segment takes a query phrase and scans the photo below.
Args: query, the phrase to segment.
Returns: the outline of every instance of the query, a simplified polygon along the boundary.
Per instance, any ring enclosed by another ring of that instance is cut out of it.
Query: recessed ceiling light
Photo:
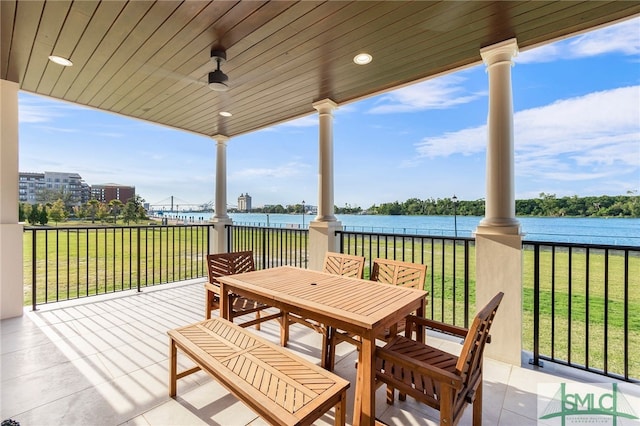
[[[59,56],[52,55],[47,58],[53,62],[63,66],[72,66],[73,64],[70,60]]]
[[[366,53],[360,53],[355,56],[353,60],[356,64],[360,65],[364,65],[368,64],[372,61],[372,57],[370,54]]]
[[[232,115],[232,113],[226,111],[223,111],[219,112],[219,115],[225,117],[231,117]]]

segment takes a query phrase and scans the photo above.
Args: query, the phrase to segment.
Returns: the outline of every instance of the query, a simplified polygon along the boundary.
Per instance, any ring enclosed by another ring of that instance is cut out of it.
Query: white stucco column
[[[522,239],[519,223],[515,216],[514,143],[512,88],[511,77],[512,58],[518,53],[518,47],[515,39],[512,39],[481,49],[480,53],[487,68],[489,79],[489,101],[487,153],[485,218],[481,221],[476,231],[476,305],[479,310],[500,290],[505,293],[491,330],[492,343],[486,347],[486,356],[516,365],[521,365],[522,341]]]
[[[226,225],[230,225],[232,222],[227,213],[227,168],[226,170],[227,156],[226,150],[229,137],[222,135],[216,135],[212,137],[216,140],[216,171],[215,196],[214,215],[211,220],[212,226],[210,230],[210,253],[222,253],[227,252],[227,234]]]
[[[22,316],[23,312],[23,227],[18,221],[19,153],[18,120],[18,96],[19,84],[0,79],[0,319]]]
[[[511,39],[498,44],[481,49],[481,55],[486,66],[489,79],[489,108],[487,129],[488,135],[486,163],[486,186],[485,217],[480,223],[480,227],[497,228],[498,234],[520,234],[519,223],[515,217],[514,146],[512,86],[511,76],[512,58],[517,55],[518,49],[516,39]]]
[[[333,169],[334,165],[333,142],[333,110],[337,108],[337,104],[328,98],[312,104],[318,112],[319,120],[319,165],[318,188],[318,213],[314,220],[309,223],[309,269],[322,270],[325,253],[329,251],[338,251],[338,241],[335,236],[335,231],[343,229],[341,224],[334,215],[334,178]]]
[[[337,104],[331,100],[327,99],[314,103],[313,106],[318,112],[319,122],[319,172],[318,189],[319,193],[318,202],[318,212],[315,221],[336,221],[334,214],[334,182],[333,165],[334,161],[333,156],[333,110],[337,108]]]

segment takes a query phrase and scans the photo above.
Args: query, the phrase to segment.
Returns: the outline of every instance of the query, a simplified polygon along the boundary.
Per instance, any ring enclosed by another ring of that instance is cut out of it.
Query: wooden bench
[[[309,425],[335,406],[335,425],[345,425],[346,393],[349,382],[313,364],[235,324],[220,318],[215,318],[169,331],[170,343],[170,364],[169,395],[175,398],[177,380],[200,370],[204,370],[229,391],[272,425]],[[177,348],[186,354],[197,366],[179,373],[177,371]]]

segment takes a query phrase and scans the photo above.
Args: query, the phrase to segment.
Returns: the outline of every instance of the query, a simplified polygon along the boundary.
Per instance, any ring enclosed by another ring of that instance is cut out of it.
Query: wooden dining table
[[[281,310],[285,322],[289,312],[318,321],[326,326],[352,333],[361,337],[361,348],[359,352],[355,396],[353,425],[375,425],[375,358],[376,338],[385,328],[392,328],[407,315],[413,313],[419,316],[424,316],[427,291],[401,287],[289,266],[278,267],[217,278],[220,282],[221,316],[229,320],[230,298],[232,294],[238,294],[261,302]],[[288,341],[288,326],[282,326],[281,331],[281,343]],[[417,335],[420,341],[425,334],[419,329]]]

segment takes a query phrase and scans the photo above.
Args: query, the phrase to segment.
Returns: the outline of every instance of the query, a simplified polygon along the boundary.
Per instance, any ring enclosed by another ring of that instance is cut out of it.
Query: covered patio
[[[25,425],[35,424],[186,425],[210,424],[229,425],[263,425],[264,421],[204,373],[200,372],[178,381],[178,397],[174,400],[168,396],[168,341],[167,330],[201,320],[204,307],[203,281],[194,280],[160,286],[140,293],[130,292],[108,296],[101,296],[45,306],[35,312],[26,309],[24,316],[2,321],[2,400],[0,417],[14,419]],[[527,365],[517,366],[487,358],[484,367],[484,424],[501,425],[537,425],[538,384],[581,382],[590,383],[601,381],[599,377],[560,367],[538,370]],[[385,391],[383,386],[377,393],[377,418],[391,425],[438,425],[438,412],[410,398],[390,406],[385,403]],[[318,365],[320,356],[320,335],[303,326],[292,326],[289,349]],[[347,405],[347,423],[351,425],[355,372],[354,363],[357,358],[353,345],[338,345],[336,373],[351,381]],[[460,351],[460,342],[444,335],[428,334],[429,343],[452,352]],[[278,344],[279,332],[277,322],[263,323],[262,330],[248,329]],[[333,412],[329,411],[318,424],[333,425]],[[467,409],[460,424],[470,424],[472,409]],[[181,369],[192,366],[186,358],[179,358]]]
[[[515,215],[513,113],[511,78],[513,59],[516,53],[639,15],[639,2],[613,1],[559,2],[555,1],[393,2],[345,1],[184,2],[176,1],[40,2],[0,1],[2,32],[0,64],[0,317],[2,321],[2,418],[14,417],[26,424],[121,424],[193,424],[199,421],[216,424],[262,424],[250,413],[203,375],[192,376],[179,385],[177,401],[167,398],[167,330],[202,319],[203,283],[187,283],[108,300],[88,299],[71,306],[54,304],[34,313],[23,309],[23,225],[18,222],[18,92],[22,90],[202,135],[212,139],[211,164],[215,156],[215,215],[211,223],[210,250],[214,253],[227,251],[226,226],[232,223],[226,211],[227,147],[236,136],[314,113],[318,116],[318,214],[309,226],[309,269],[320,269],[326,251],[338,251],[335,232],[343,228],[334,213],[333,155],[333,111],[344,104],[481,63],[487,66],[488,117],[486,191],[486,216],[476,227],[476,304],[481,307],[499,290],[506,294],[486,353],[485,418],[487,424],[536,424],[536,383],[566,381],[566,376],[535,372],[522,367],[522,236]],[[391,424],[431,424],[438,415],[410,402],[387,408],[381,396],[377,416]],[[291,349],[316,360],[315,334],[292,329]],[[343,354],[337,371],[353,379],[353,355]],[[222,53],[227,58],[218,65],[230,80],[220,82],[211,76]],[[358,65],[353,59],[363,52],[374,57],[369,65]],[[48,59],[52,54],[74,65],[65,67]],[[265,326],[264,335],[275,339],[277,332]],[[444,339],[442,345],[457,345]]]

